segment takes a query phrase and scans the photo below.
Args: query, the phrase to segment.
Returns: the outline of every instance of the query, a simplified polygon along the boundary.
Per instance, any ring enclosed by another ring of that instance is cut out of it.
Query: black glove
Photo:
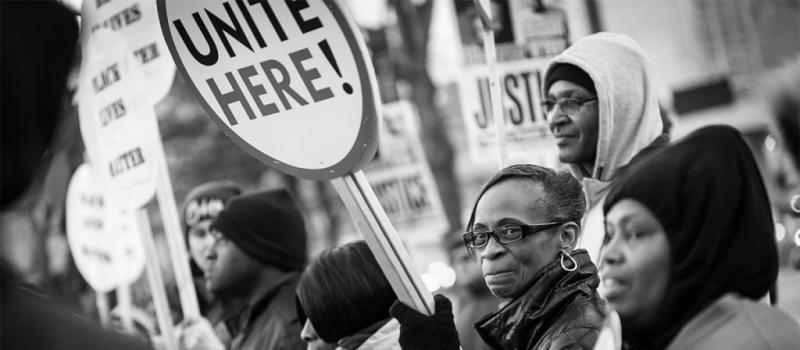
[[[390,313],[400,324],[399,342],[403,350],[460,350],[458,335],[455,326],[450,299],[441,294],[436,294],[434,298],[435,304],[435,313],[431,316],[427,316],[407,306],[399,301],[395,301],[390,309]]]

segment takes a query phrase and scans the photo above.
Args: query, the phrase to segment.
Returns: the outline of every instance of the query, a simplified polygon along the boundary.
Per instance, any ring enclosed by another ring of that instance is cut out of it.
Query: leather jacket
[[[604,314],[605,302],[597,293],[599,282],[597,270],[585,250],[575,250],[572,255],[579,267],[573,271],[565,271],[558,258],[541,269],[534,278],[528,291],[510,302],[500,310],[484,317],[475,323],[475,327],[485,342],[495,349],[592,349],[601,329]],[[571,263],[567,258],[566,263],[569,267]]]

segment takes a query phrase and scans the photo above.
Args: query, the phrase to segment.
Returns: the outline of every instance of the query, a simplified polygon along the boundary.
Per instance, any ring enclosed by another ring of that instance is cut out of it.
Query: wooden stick
[[[505,120],[502,105],[503,104],[499,79],[497,72],[496,55],[496,50],[494,36],[494,31],[492,27],[492,14],[490,6],[490,0],[474,0],[477,9],[483,25],[483,44],[486,63],[488,67],[488,75],[490,91],[490,96],[496,139],[496,147],[499,169],[503,170],[509,162],[508,159],[505,135]]]
[[[195,318],[200,317],[200,311],[193,279],[192,279],[186,245],[170,179],[162,142],[158,136],[156,149],[157,157],[157,189],[156,193],[171,259],[176,282],[178,289],[184,318]]]
[[[108,297],[106,293],[96,291],[96,304],[98,311],[99,318],[101,325],[105,328],[107,328],[109,324],[110,314]]]
[[[146,209],[139,209],[136,214],[140,232],[142,237],[146,260],[147,275],[155,307],[162,341],[166,350],[178,350],[177,340],[173,332],[173,323],[158,258],[154,241]]]
[[[131,312],[132,304],[130,284],[122,284],[116,289],[117,303],[117,308],[119,311],[119,313],[123,330],[129,333],[133,333],[134,329]]]
[[[416,270],[415,264],[401,242],[391,223],[367,181],[362,171],[357,171],[331,181],[345,204],[352,218],[377,260],[381,268],[401,302],[421,312],[429,315],[433,314],[433,299]]]

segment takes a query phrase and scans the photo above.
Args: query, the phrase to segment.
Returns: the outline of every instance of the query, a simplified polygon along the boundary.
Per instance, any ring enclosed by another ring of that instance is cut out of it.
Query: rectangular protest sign
[[[566,14],[563,10],[553,7],[536,9],[534,0],[491,1],[494,36],[496,43],[496,70],[500,80],[502,108],[505,122],[505,142],[510,158],[530,159],[534,153],[555,150],[555,145],[540,107],[542,100],[541,86],[545,67],[548,60],[568,47],[568,31]],[[483,50],[480,19],[474,4],[470,2],[456,1],[455,6],[458,21],[465,67],[458,83],[462,110],[470,155],[475,161],[483,162],[495,158],[496,137],[493,124],[488,74],[489,70]]]
[[[436,241],[448,226],[443,207],[430,167],[426,159],[421,139],[417,112],[412,104],[407,101],[398,101],[383,106],[382,115],[383,126],[380,131],[380,141],[378,154],[364,170],[365,174],[377,197],[392,223],[407,243],[412,244]]]

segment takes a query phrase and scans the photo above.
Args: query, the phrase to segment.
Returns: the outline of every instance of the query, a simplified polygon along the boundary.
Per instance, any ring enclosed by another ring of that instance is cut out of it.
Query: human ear
[[[568,251],[572,251],[576,245],[581,230],[577,223],[573,222],[569,222],[562,224],[561,229],[559,234],[560,242],[560,249]]]

